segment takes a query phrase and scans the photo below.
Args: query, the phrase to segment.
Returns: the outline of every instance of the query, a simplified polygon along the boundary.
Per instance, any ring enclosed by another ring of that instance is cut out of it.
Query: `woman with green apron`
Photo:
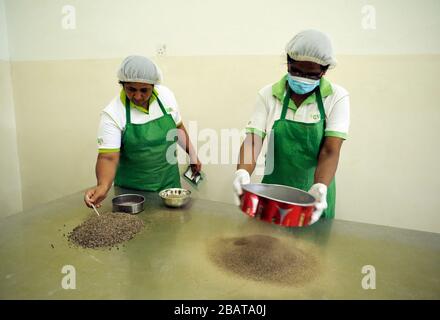
[[[348,94],[343,88],[329,83],[323,76],[329,68],[335,65],[330,41],[326,35],[316,30],[307,30],[295,36],[286,47],[288,72],[279,82],[261,91],[256,114],[247,126],[247,136],[241,148],[240,159],[233,184],[236,197],[236,203],[240,204],[238,196],[242,193],[241,185],[250,182],[250,177],[256,165],[256,159],[261,150],[263,140],[266,135],[265,129],[270,121],[270,115],[277,115],[277,108],[281,109],[279,118],[273,118],[273,125],[268,128],[270,137],[267,148],[265,173],[261,183],[286,185],[308,191],[317,199],[311,223],[316,222],[320,217],[331,218],[335,216],[336,187],[334,178],[338,162],[341,145],[347,134],[349,122],[349,109]],[[323,94],[328,99],[327,108],[331,113],[326,115],[323,99]],[[289,109],[293,115],[293,119],[286,119]]]
[[[118,74],[119,81],[123,88],[120,95],[105,108],[102,115],[98,139],[99,153],[96,166],[97,182],[96,186],[86,191],[84,199],[89,208],[93,203],[98,207],[105,198],[114,181],[115,186],[131,189],[146,191],[158,191],[168,188],[180,188],[180,178],[176,154],[177,142],[189,154],[192,171],[198,173],[201,169],[201,164],[190,141],[180,118],[174,96],[168,88],[158,85],[161,79],[161,75],[157,66],[147,58],[139,56],[129,56],[123,61]],[[167,104],[162,101],[163,97]]]

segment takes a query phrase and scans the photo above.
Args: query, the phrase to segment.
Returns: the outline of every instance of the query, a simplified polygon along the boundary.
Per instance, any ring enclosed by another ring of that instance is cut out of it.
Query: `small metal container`
[[[113,208],[113,212],[121,212],[133,214],[136,214],[143,211],[144,209],[144,205],[145,199],[142,195],[134,194],[124,194],[117,196],[112,199]]]
[[[170,188],[168,189],[162,190],[159,194],[159,195],[163,200],[164,204],[169,207],[175,207],[175,208],[184,206],[188,203],[190,199],[191,191],[185,189],[179,188]]]

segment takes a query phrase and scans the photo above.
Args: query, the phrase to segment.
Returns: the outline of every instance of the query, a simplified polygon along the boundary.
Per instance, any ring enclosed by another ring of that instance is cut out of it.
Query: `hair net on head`
[[[162,75],[160,70],[156,64],[146,57],[133,55],[125,58],[120,67],[118,73],[118,79],[123,82],[136,82],[152,84],[159,84],[162,80]]]
[[[309,61],[317,63],[324,66],[329,65],[329,69],[336,66],[337,62],[334,56],[332,44],[329,36],[317,30],[310,29],[300,32],[291,39],[286,46],[286,52],[292,60],[301,61]]]

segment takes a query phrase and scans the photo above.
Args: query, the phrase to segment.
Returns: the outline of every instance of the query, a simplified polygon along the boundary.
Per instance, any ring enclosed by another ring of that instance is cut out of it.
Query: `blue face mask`
[[[305,94],[309,93],[315,89],[319,84],[321,80],[314,80],[306,78],[300,77],[292,76],[288,73],[287,76],[288,83],[290,87],[293,91],[294,92],[301,95],[301,94]]]

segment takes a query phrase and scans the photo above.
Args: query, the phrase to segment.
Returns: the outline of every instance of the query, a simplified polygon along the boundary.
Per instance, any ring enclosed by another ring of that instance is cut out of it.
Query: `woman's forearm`
[[[318,164],[315,173],[314,179],[314,183],[322,183],[328,186],[334,178],[337,168],[339,159],[340,149],[340,145],[339,148],[335,148],[331,149],[323,147],[319,155]]]
[[[246,137],[240,148],[239,162],[237,165],[237,169],[243,169],[249,172],[250,176],[252,174],[256,166],[257,158],[261,151],[263,140],[260,136],[250,133]]]
[[[181,148],[187,153],[190,159],[190,163],[196,163],[197,161],[197,153],[190,140],[187,132],[186,129],[183,124],[178,127],[178,143]]]
[[[102,186],[108,189],[112,186],[113,181],[115,177],[117,167],[119,160],[119,153],[104,153],[98,155],[95,171],[96,171],[97,183],[98,186]]]

